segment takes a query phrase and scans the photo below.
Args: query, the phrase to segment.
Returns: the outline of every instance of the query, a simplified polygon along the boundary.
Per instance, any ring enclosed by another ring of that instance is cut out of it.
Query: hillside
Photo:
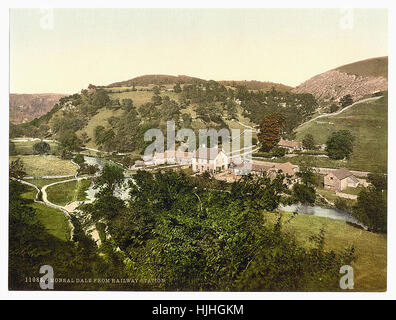
[[[388,78],[388,57],[381,57],[377,58],[373,58],[345,65],[335,69],[335,70],[349,74],[354,75],[368,77],[381,77]]]
[[[222,81],[217,81],[221,84],[225,86],[235,87],[240,86],[245,86],[250,90],[259,90],[268,91],[273,89],[271,88],[274,88],[279,91],[289,91],[293,88],[279,83],[258,81],[254,80],[247,81],[247,80],[238,81],[230,80],[224,80]]]
[[[41,116],[45,114],[52,109],[52,108],[59,100],[61,98],[65,96],[64,94],[54,94],[51,93],[47,94],[9,94],[9,107],[10,121],[14,124],[24,123]]]
[[[146,86],[151,85],[159,85],[174,84],[178,83],[183,84],[188,83],[188,84],[200,82],[204,82],[204,80],[198,78],[182,75],[175,76],[169,75],[162,75],[159,74],[155,75],[146,75],[140,76],[124,81],[112,83],[106,86],[104,86],[108,88],[119,87]]]
[[[388,67],[388,57],[377,58],[369,59],[342,66],[315,76],[304,82],[295,88],[292,92],[299,93],[312,93],[316,98],[325,102],[340,101],[338,100],[349,93],[355,101],[379,91],[386,91],[388,88],[387,71]]]
[[[388,126],[387,119],[388,103],[386,96],[378,100],[357,104],[339,115],[333,116],[323,117],[317,120],[306,124],[296,130],[297,136],[297,140],[301,141],[307,133],[312,134],[317,144],[324,144],[332,132],[345,129],[350,131],[356,138],[354,149],[350,159],[346,161],[333,161],[341,166],[345,166],[350,169],[375,172],[387,172],[387,134]]]

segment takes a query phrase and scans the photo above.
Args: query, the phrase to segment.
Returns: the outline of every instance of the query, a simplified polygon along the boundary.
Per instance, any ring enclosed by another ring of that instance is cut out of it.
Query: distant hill
[[[381,77],[388,78],[388,57],[378,57],[380,58],[375,58],[364,60],[349,64],[345,65],[335,69],[335,70],[346,73],[352,75],[367,77]]]
[[[355,101],[379,91],[384,91],[388,90],[388,57],[379,57],[356,62],[339,67],[315,76],[304,82],[295,88],[292,92],[299,93],[311,93],[318,99],[325,101],[337,101],[345,95],[350,94]]]
[[[237,87],[238,86],[246,86],[248,89],[253,90],[259,90],[268,91],[274,88],[279,91],[289,91],[293,88],[279,83],[267,82],[252,80],[249,81],[245,80],[240,81],[228,80],[224,80],[222,81],[217,81],[220,83],[225,86]]]
[[[162,75],[158,74],[156,75],[145,75],[133,78],[129,80],[112,83],[103,87],[107,88],[140,86],[159,85],[167,85],[179,83],[180,84],[185,84],[200,83],[208,81],[203,79],[182,75],[177,76],[167,75]],[[279,91],[290,91],[292,87],[277,83],[252,80],[250,81],[244,80],[240,81],[230,80],[225,80],[221,81],[216,81],[225,86],[235,87],[240,86],[245,86],[251,90],[261,90],[266,91],[270,90],[274,88]]]
[[[143,86],[147,86],[151,84],[158,85],[174,84],[178,83],[182,84],[189,83],[203,82],[206,81],[198,78],[182,75],[177,76],[167,75],[162,75],[159,74],[155,75],[145,75],[133,78],[129,80],[112,83],[104,87],[112,88],[113,87],[122,87]]]
[[[9,94],[9,106],[10,122],[15,124],[24,123],[41,116],[45,114],[52,109],[53,106],[58,102],[61,97],[67,96],[64,94],[60,94],[47,93],[43,94]]]

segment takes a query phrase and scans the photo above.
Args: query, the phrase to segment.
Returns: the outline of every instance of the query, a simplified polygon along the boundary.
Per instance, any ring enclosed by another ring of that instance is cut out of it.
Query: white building
[[[210,148],[204,146],[197,149],[192,159],[192,168],[194,172],[201,172],[208,171],[213,173],[221,171],[227,170],[229,166],[229,159],[223,150],[221,150],[216,147]]]

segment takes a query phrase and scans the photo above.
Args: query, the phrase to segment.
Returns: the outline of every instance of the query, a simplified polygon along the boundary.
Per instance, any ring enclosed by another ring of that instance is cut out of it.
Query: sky
[[[104,85],[133,78],[140,75],[153,74],[187,75],[209,80],[251,80],[268,81],[296,86],[313,76],[345,64],[369,58],[388,55],[387,9],[356,9],[352,10],[328,9],[55,9],[51,10],[29,9],[10,9],[10,93],[75,93],[91,84]]]

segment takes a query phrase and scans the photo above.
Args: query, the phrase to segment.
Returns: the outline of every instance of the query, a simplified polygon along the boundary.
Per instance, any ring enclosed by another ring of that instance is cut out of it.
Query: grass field
[[[55,156],[51,155],[44,155],[40,156],[32,155],[27,155],[25,156],[12,156],[8,159],[11,161],[20,158],[23,162],[27,176],[39,177],[46,176],[72,175],[76,173],[77,167],[68,160],[63,160]]]
[[[111,93],[109,95],[111,99],[119,99],[120,101],[123,99],[132,99],[135,107],[139,107],[141,105],[151,101],[151,99],[154,94],[152,91],[129,91],[131,92]],[[160,95],[162,97],[167,96],[171,99],[178,101],[178,98],[180,95],[174,92],[161,92]],[[116,88],[112,88],[113,90]]]
[[[372,101],[366,103],[358,104],[338,115],[325,117],[319,119],[297,129],[297,140],[301,141],[307,133],[312,134],[317,144],[324,144],[332,132],[340,130],[349,130],[356,138],[354,149],[349,161],[345,161],[345,167],[355,170],[386,173],[387,169],[387,126],[387,98],[385,97],[378,100]],[[315,159],[315,161],[324,163],[316,166],[334,167],[338,167],[342,166],[342,162],[325,159]],[[326,165],[325,162],[334,163],[333,166]],[[290,158],[291,163],[299,159]]]
[[[39,142],[38,140],[36,141],[13,141],[15,145],[15,150],[18,155],[32,155],[33,153],[33,145]],[[54,142],[47,142],[50,146],[50,154],[54,154],[58,146],[58,143]]]
[[[282,212],[284,224],[284,230],[290,232],[295,235],[298,242],[307,247],[312,247],[312,242],[309,241],[309,237],[314,234],[318,234],[321,228],[324,227],[325,233],[325,249],[340,252],[351,245],[355,248],[356,261],[351,264],[354,269],[354,291],[386,291],[387,255],[387,236],[383,234],[377,234],[362,230],[349,225],[345,222],[332,219],[301,214],[292,219],[290,223],[285,223],[293,214]],[[265,216],[271,221],[275,221],[277,215],[269,213]]]
[[[57,205],[64,206],[71,202],[78,201],[82,201],[86,199],[85,191],[90,187],[90,181],[85,179],[81,180],[75,180],[63,183],[61,183],[48,187],[46,190],[48,197],[48,201]]]
[[[115,110],[104,108],[103,108],[99,110],[97,114],[92,117],[89,121],[86,127],[76,132],[77,136],[81,137],[82,132],[86,132],[88,136],[88,137],[92,139],[85,145],[88,147],[93,148],[97,148],[97,147],[94,141],[94,131],[96,127],[100,125],[105,127],[106,128],[110,127],[107,120],[111,117],[121,117],[124,112],[125,111],[121,109]]]
[[[35,185],[41,189],[43,186],[56,182],[61,181],[66,179],[64,178],[60,178],[56,179],[32,179],[26,180],[26,181],[31,183]]]
[[[60,211],[56,209],[52,208],[40,203],[32,203],[31,205],[36,211],[36,215],[37,219],[41,222],[49,233],[54,236],[61,240],[66,241],[70,240],[70,227],[67,219],[64,214]],[[32,187],[28,187],[28,191],[23,194],[22,193],[22,197],[33,200],[36,194],[36,190]]]

